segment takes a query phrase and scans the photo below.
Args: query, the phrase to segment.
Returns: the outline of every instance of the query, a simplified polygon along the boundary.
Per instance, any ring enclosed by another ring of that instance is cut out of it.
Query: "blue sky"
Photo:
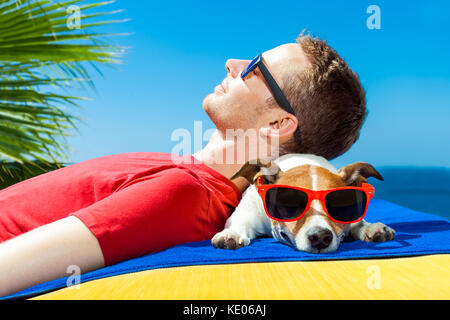
[[[202,121],[203,131],[214,127],[202,109],[202,101],[226,75],[224,64],[228,58],[251,59],[257,54],[287,42],[294,42],[298,34],[304,29],[327,41],[359,75],[366,90],[369,114],[357,143],[344,155],[332,161],[337,166],[359,161],[369,162],[377,166],[386,165],[450,166],[450,68],[449,57],[450,5],[449,1],[276,1],[161,1],[117,0],[109,9],[126,9],[115,18],[130,18],[130,22],[109,26],[103,30],[114,32],[131,32],[130,36],[114,37],[114,41],[129,48],[119,69],[102,68],[104,76],[94,76],[97,92],[84,92],[91,100],[82,103],[84,110],[75,113],[85,119],[68,142],[73,151],[69,152],[70,161],[77,162],[114,153],[145,151],[171,152],[177,142],[171,140],[171,133],[178,128],[184,128],[193,133],[194,121]],[[366,21],[370,15],[365,11],[372,4],[378,5],[381,12],[381,29],[367,29]]]

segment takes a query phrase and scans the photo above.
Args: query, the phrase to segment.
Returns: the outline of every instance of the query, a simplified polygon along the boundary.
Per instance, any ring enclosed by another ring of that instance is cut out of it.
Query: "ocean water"
[[[450,168],[442,167],[411,167],[388,166],[377,168],[385,180],[380,182],[374,178],[369,178],[369,183],[375,187],[375,199],[383,199],[418,211],[430,213],[450,219]]]

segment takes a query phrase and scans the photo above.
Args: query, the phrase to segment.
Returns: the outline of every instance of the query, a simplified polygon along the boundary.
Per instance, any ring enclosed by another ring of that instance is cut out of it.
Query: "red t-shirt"
[[[241,194],[239,190],[230,180],[191,156],[182,157],[163,153],[150,153],[142,152],[121,154],[102,157],[82,162],[26,180],[0,191],[0,243],[38,227],[71,215],[76,216],[88,227],[98,240],[107,265],[149,253],[162,250],[177,244],[209,239],[216,233],[222,230],[227,219],[240,200]]]

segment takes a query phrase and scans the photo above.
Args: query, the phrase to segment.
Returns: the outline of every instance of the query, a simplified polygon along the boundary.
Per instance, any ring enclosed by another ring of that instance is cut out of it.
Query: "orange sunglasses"
[[[370,199],[374,196],[374,187],[367,183],[362,183],[361,187],[342,187],[326,190],[317,191],[304,188],[282,185],[267,185],[261,184],[261,176],[257,178],[256,185],[258,191],[263,201],[266,214],[272,219],[284,222],[296,221],[302,218],[311,205],[312,200],[316,199],[320,201],[326,213],[332,221],[343,224],[351,224],[362,220],[366,213]]]

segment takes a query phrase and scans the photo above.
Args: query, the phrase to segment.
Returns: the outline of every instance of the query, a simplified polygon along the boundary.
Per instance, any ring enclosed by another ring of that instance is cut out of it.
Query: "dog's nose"
[[[324,228],[317,227],[310,229],[307,233],[307,237],[310,242],[311,246],[316,249],[323,249],[328,247],[332,241],[333,237],[333,236],[332,232],[328,229]]]

